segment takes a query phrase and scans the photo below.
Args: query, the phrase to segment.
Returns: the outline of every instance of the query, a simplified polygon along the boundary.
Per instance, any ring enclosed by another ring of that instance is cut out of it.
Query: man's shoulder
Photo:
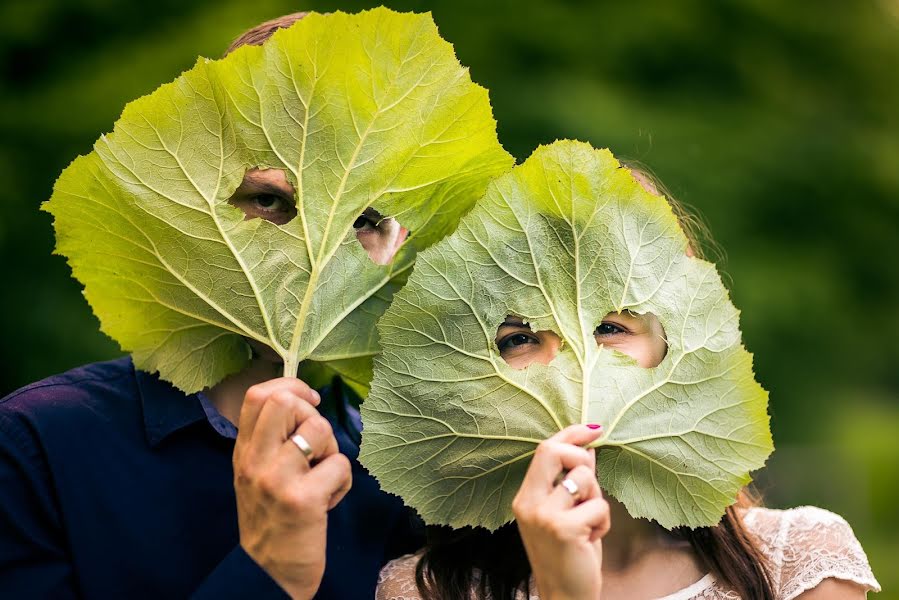
[[[63,373],[57,374],[27,385],[0,399],[0,420],[7,422],[25,420],[32,422],[53,416],[65,416],[69,418],[82,414],[96,415],[98,410],[102,413],[103,406],[111,402],[120,406],[130,404],[127,399],[136,397],[135,371],[130,357],[126,356],[118,359],[79,366]]]

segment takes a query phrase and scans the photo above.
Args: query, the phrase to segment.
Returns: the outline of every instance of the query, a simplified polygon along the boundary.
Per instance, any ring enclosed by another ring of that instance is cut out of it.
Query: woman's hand
[[[542,600],[582,600],[599,598],[601,587],[601,539],[610,529],[609,505],[603,498],[595,473],[595,450],[582,448],[602,435],[599,426],[572,425],[539,445],[520,489],[513,502],[513,510]],[[562,485],[559,479],[567,479],[575,484]]]

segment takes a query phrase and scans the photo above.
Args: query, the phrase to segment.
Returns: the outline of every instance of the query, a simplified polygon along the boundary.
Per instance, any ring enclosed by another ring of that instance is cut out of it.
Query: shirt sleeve
[[[65,533],[52,490],[49,471],[36,440],[18,423],[0,413],[0,598],[75,598],[79,596],[67,547]]]
[[[880,591],[880,586],[874,576],[865,553],[848,523],[841,517],[829,511],[814,507],[802,507],[785,512],[791,513],[782,550],[782,564],[780,572],[780,599],[791,600],[804,592],[814,588],[827,578],[833,578],[854,582],[868,591]]]
[[[189,597],[193,600],[219,600],[252,598],[257,599],[285,599],[290,597],[238,544],[223,560],[194,593]]]
[[[51,598],[63,600],[82,597],[73,566],[74,562],[68,547],[67,536],[55,495],[51,475],[39,443],[25,424],[0,412],[0,598]],[[215,598],[219,600],[233,598],[283,599],[288,597],[284,590],[238,545],[212,571],[190,597],[198,599]]]

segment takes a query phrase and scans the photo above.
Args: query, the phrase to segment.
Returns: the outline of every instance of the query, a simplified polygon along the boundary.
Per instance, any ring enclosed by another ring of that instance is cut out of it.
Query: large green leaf
[[[598,442],[598,474],[602,487],[622,501],[633,516],[656,519],[664,527],[713,525],[772,450],[766,393],[754,379],[750,354],[741,346],[738,318],[713,264],[686,255],[687,242],[666,199],[646,192],[609,152],[567,140],[537,150],[530,159],[490,185],[486,194],[453,235],[419,255],[414,272],[379,323],[383,353],[376,358],[371,393],[362,405],[364,428],[361,460],[386,490],[398,494],[430,523],[495,528],[512,519],[511,503],[538,443],[571,423],[602,423],[606,430]],[[623,310],[657,315],[667,335],[668,351],[659,366],[642,369],[632,358],[597,345],[593,331],[608,313]],[[563,339],[562,349],[550,363],[514,370],[500,357],[493,338],[507,315],[521,316],[535,331],[552,330]]]
[[[363,376],[377,346],[374,323],[411,266],[415,252],[444,237],[483,192],[489,179],[510,167],[513,159],[499,146],[486,90],[472,83],[467,70],[459,65],[450,44],[440,38],[431,17],[377,9],[358,14],[309,15],[259,47],[243,47],[220,61],[200,59],[190,71],[126,107],[112,134],[100,137],[90,154],[78,158],[63,172],[45,209],[54,215],[58,253],[66,256],[105,332],[133,354],[138,368],[156,372],[188,393],[213,384],[242,367],[251,355],[245,337],[272,347],[285,359],[285,374],[295,375],[299,362],[308,359]],[[282,168],[296,191],[297,218],[281,226],[261,219],[249,220],[227,201],[251,168]],[[396,218],[413,233],[389,265],[374,265],[355,238],[352,223],[368,207]]]

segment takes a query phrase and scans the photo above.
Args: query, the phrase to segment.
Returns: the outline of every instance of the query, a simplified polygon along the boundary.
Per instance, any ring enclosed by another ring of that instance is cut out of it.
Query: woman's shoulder
[[[743,516],[743,522],[746,528],[756,536],[765,541],[775,542],[780,538],[797,530],[810,529],[814,530],[820,526],[830,527],[842,531],[848,529],[851,533],[851,528],[843,517],[831,511],[814,506],[803,506],[787,509],[775,509],[757,506],[745,509]]]
[[[415,574],[417,565],[421,557],[421,552],[413,554],[408,554],[388,562],[382,569],[378,578],[376,596],[376,600],[421,600],[417,586]]]
[[[745,527],[756,539],[763,554],[767,557],[772,578],[780,599],[789,600],[814,587],[827,578],[835,578],[853,582],[868,590],[880,591],[880,587],[871,570],[866,554],[848,522],[841,516],[828,510],[812,506],[803,506],[785,510],[754,507],[746,510],[743,516]]]

